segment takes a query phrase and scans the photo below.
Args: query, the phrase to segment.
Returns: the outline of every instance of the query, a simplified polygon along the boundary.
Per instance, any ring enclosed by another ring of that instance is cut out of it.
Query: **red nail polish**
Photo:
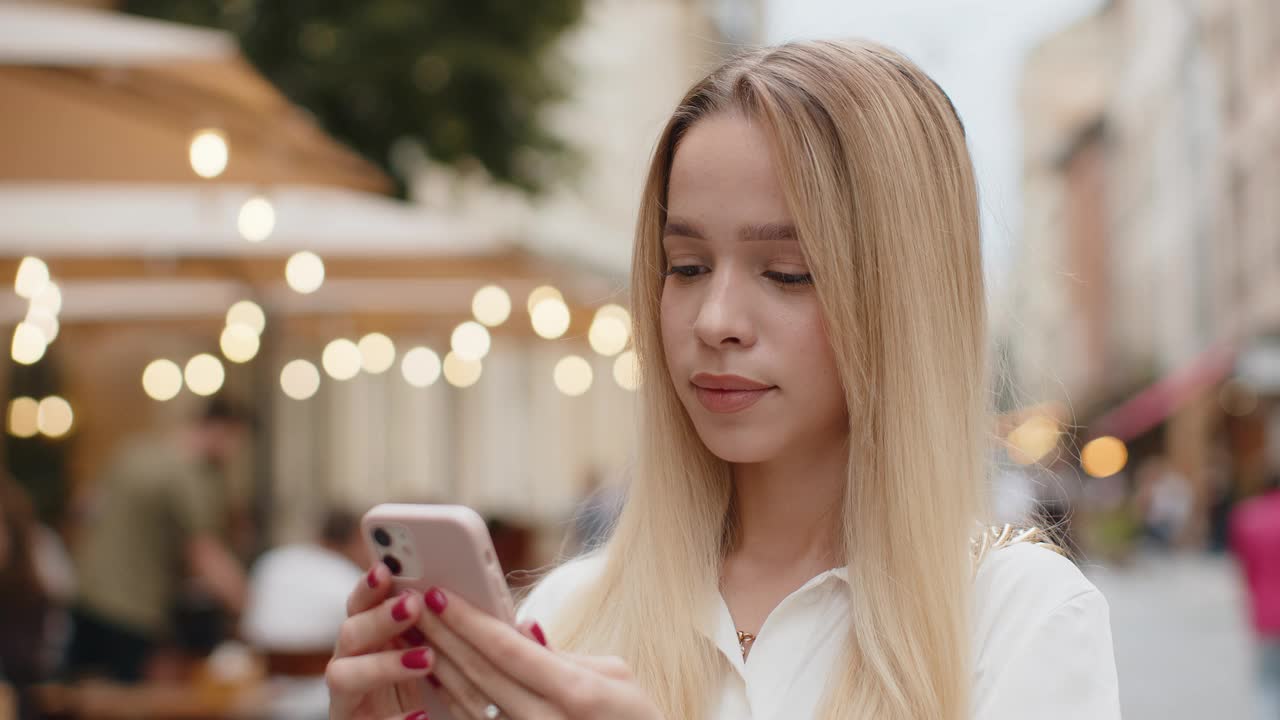
[[[417,646],[426,644],[426,636],[416,627],[411,627],[400,635],[403,640],[411,645]]]
[[[544,633],[540,626],[537,622],[534,622],[530,628],[530,632],[541,645],[545,647],[547,646],[547,641]]]
[[[442,687],[442,685],[438,678],[432,673],[430,673],[426,676],[428,681],[433,687],[438,689]]]
[[[377,571],[376,567],[369,571],[367,578],[367,583],[370,588],[376,587],[377,583],[377,579],[376,575]]]
[[[424,711],[418,711],[408,716],[405,720],[429,720],[428,714]]]
[[[425,603],[432,612],[438,615],[444,612],[447,605],[447,597],[437,588],[431,588],[424,596]]]
[[[391,612],[393,619],[398,622],[401,622],[408,619],[409,615],[409,611],[407,609],[407,601],[409,596],[406,594],[394,605]]]
[[[418,648],[407,652],[403,654],[401,660],[404,667],[411,669],[427,669],[430,665],[430,651],[426,648]]]

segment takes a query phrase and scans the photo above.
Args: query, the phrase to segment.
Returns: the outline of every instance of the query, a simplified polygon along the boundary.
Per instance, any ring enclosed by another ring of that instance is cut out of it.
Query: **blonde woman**
[[[829,718],[907,720],[1119,718],[1106,600],[1073,565],[1029,535],[979,529],[991,425],[978,203],[963,128],[946,95],[910,61],[879,45],[818,42],[765,49],[734,59],[692,87],[658,140],[640,206],[631,287],[643,409],[640,467],[613,537],[599,552],[553,570],[528,597],[515,630],[480,614],[446,589],[390,598],[388,571],[377,566],[352,596],[338,651],[328,671],[333,718],[422,717],[415,692],[443,692],[460,718]]]

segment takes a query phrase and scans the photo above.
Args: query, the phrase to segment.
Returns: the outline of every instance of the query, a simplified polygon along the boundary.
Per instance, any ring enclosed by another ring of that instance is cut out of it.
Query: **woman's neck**
[[[847,477],[847,455],[843,448],[833,448],[828,452],[806,454],[800,458],[734,466],[733,473],[736,528],[733,545],[729,550],[730,560],[761,568],[786,568],[814,574],[842,563],[839,557],[840,519]]]

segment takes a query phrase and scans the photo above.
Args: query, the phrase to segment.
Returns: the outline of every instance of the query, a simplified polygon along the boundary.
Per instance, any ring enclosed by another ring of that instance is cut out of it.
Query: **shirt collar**
[[[707,638],[713,642],[734,668],[741,673],[744,669],[744,664],[733,619],[721,594],[716,592],[712,602],[699,625],[699,631]],[[827,570],[813,577],[781,601],[774,612],[822,588],[831,582],[838,580],[849,586],[847,565]]]

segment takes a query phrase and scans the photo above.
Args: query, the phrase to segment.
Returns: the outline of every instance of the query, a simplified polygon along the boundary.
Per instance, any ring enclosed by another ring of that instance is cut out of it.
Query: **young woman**
[[[764,49],[733,60],[690,89],[659,138],[642,199],[633,259],[632,298],[643,410],[640,468],[614,535],[601,551],[553,570],[527,599],[515,630],[478,613],[445,587],[419,596],[389,597],[389,571],[377,566],[353,595],[329,677],[334,718],[421,717],[419,692],[442,692],[461,718],[845,718],[907,720],[1119,718],[1106,601],[1069,561],[1027,537],[989,533],[979,525],[992,426],[977,195],[962,125],[945,94],[909,60],[879,45],[818,42]]]

